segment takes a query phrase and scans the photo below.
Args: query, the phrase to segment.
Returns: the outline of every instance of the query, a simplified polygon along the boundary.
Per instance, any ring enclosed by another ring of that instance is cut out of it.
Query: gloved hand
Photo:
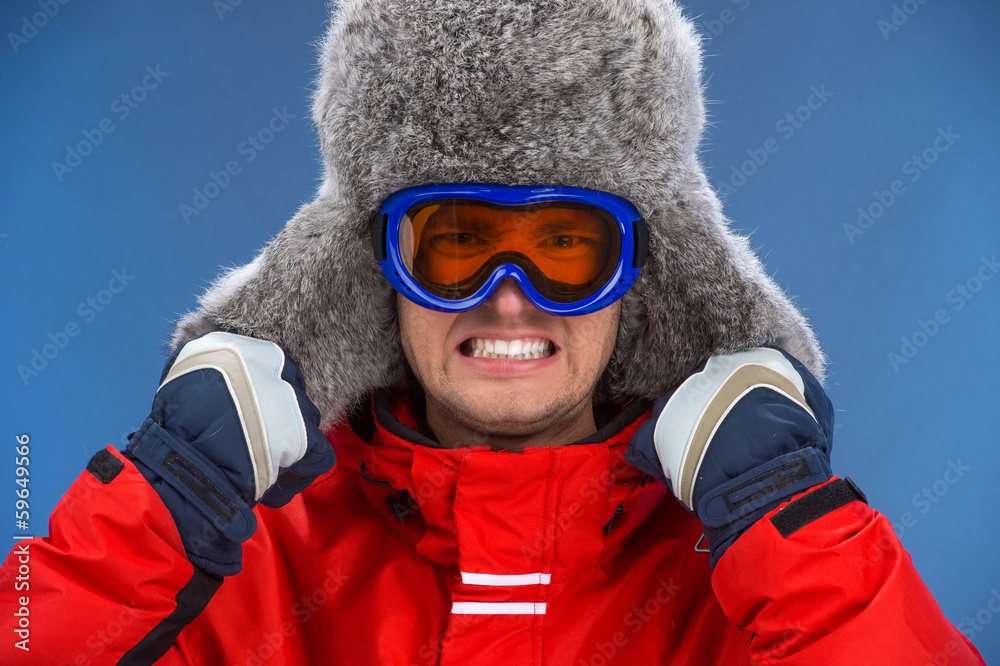
[[[303,377],[294,362],[274,343],[225,332],[210,332],[181,346],[167,362],[149,417],[130,438],[126,453],[160,495],[174,519],[190,561],[207,572],[220,576],[235,574],[241,569],[242,543],[256,531],[256,519],[251,509],[258,503],[274,508],[284,505],[319,476],[333,468],[335,452],[319,428],[320,413],[306,395]]]
[[[639,469],[665,482],[684,506],[702,521],[713,567],[728,547],[758,519],[789,498],[832,477],[829,459],[833,427],[833,407],[817,380],[798,360],[778,348],[754,348],[736,354],[714,356],[670,394],[654,402],[653,417],[641,426],[630,441],[626,458]]]

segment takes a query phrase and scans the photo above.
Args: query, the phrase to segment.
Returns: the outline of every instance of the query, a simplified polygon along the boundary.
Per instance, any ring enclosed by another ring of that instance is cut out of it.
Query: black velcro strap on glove
[[[245,542],[256,531],[256,519],[251,508],[232,485],[218,470],[216,466],[192,447],[163,429],[152,418],[148,417],[130,441],[129,452],[191,503],[224,537],[235,543]],[[178,529],[184,532],[185,528],[191,528],[193,534],[201,531],[198,526],[186,526],[178,524]]]
[[[836,480],[807,494],[789,505],[770,518],[772,523],[782,536],[786,538],[808,524],[853,501],[861,501],[867,504],[867,498],[849,477]]]
[[[813,447],[807,447],[786,454],[755,468],[708,492],[699,503],[697,514],[702,520],[710,554],[710,563],[712,567],[735,540],[765,514],[797,494],[832,478],[832,474],[827,456]]]

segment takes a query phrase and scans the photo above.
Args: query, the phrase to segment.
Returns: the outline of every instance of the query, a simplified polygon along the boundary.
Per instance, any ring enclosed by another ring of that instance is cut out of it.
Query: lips
[[[552,341],[542,338],[495,339],[474,337],[462,342],[461,351],[465,356],[476,358],[488,358],[508,360],[529,360],[546,358],[554,353],[556,347]]]

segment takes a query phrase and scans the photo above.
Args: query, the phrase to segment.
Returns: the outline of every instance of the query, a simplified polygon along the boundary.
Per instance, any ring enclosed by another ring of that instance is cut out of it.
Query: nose
[[[527,312],[537,310],[512,277],[505,277],[497,286],[485,304],[490,307],[499,315],[504,318],[517,318]]]

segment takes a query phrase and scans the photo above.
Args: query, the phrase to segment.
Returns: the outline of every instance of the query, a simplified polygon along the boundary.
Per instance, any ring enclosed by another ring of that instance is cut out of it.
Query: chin
[[[462,414],[471,426],[490,434],[515,436],[533,434],[545,428],[567,414],[560,414],[557,407],[558,401],[540,399],[543,397],[519,391],[509,391],[504,393],[492,392],[485,395],[479,394],[475,399],[467,401],[462,405]]]

